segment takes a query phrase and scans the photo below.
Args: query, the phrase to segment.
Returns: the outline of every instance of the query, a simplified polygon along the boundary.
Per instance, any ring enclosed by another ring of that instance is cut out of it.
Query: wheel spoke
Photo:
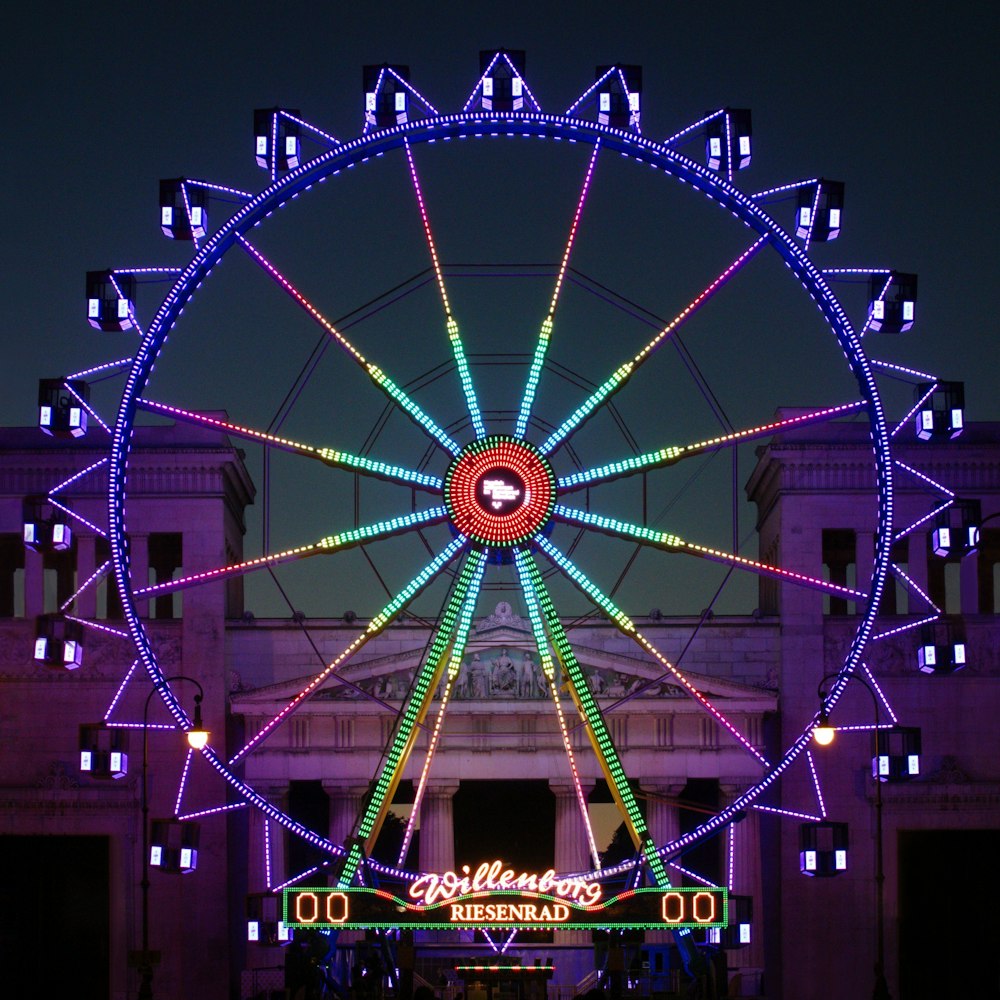
[[[536,634],[536,642],[544,642],[547,635],[566,674],[573,699],[586,725],[587,732],[613,796],[620,810],[636,849],[642,853],[657,886],[667,888],[670,884],[665,865],[658,854],[598,705],[576,658],[534,559],[531,555],[519,550],[515,555],[521,586],[529,602],[537,602],[546,634]]]
[[[436,687],[444,670],[450,648],[453,644],[458,630],[468,631],[476,601],[467,604],[466,598],[470,591],[477,595],[487,559],[482,551],[472,549],[446,607],[426,661],[416,677],[399,718],[377,779],[368,798],[353,841],[338,880],[339,887],[349,886],[376,838],[389,807],[415,740],[418,727],[425,717]]]
[[[629,361],[624,363],[603,383],[554,431],[539,449],[543,455],[547,455],[563,442],[612,395],[617,392],[654,351],[663,343],[761,250],[767,241],[767,237],[760,237],[722,272]]]
[[[587,511],[556,505],[554,515],[568,522],[591,527],[618,537],[628,537],[645,544],[673,552],[681,552],[757,574],[776,578],[854,601],[862,602],[868,597],[863,592],[804,574],[711,547],[685,541],[676,535]]]
[[[372,618],[364,632],[360,633],[337,657],[318,674],[259,731],[229,762],[230,767],[236,763],[262,741],[304,701],[310,697],[326,680],[348,661],[370,640],[382,632],[412,600],[421,591],[458,555],[467,542],[463,537],[453,541],[411,580]]]
[[[459,445],[429,416],[419,407],[417,403],[378,366],[365,358],[361,352],[315,307],[295,287],[262,253],[243,237],[238,237],[240,243],[254,261],[309,315],[336,340],[369,376],[374,384],[381,390],[442,447],[453,455],[459,452]]]
[[[533,539],[547,557],[570,579],[573,584],[592,600],[624,634],[631,638],[663,667],[665,673],[670,673],[690,695],[732,734],[744,748],[764,766],[769,767],[767,760],[753,745],[687,678],[678,668],[664,657],[648,638],[642,635],[629,617],[620,609],[560,550],[541,534]]]
[[[324,537],[317,542],[229,565],[195,573],[177,579],[135,590],[133,595],[139,599],[154,597],[233,576],[270,567],[282,563],[343,550],[349,547],[393,535],[406,530],[441,522],[447,519],[447,510],[443,507],[436,507],[415,512]]]
[[[855,413],[865,407],[863,400],[822,409],[722,435],[684,446],[670,446],[565,476],[558,480],[558,488],[563,491],[570,491],[599,483],[613,480],[637,473],[674,464],[682,460],[769,435],[780,431],[838,418],[850,413]]]
[[[408,140],[404,140],[404,146],[424,231],[443,306],[445,311],[447,334],[451,345],[474,431],[478,439],[484,437],[486,432],[460,334],[458,324],[453,315],[445,286],[443,275],[410,145]]]
[[[520,437],[524,436],[531,413],[538,383],[552,333],[554,317],[570,256],[574,244],[601,143],[599,138],[595,143],[578,200],[576,210],[564,250],[562,259],[546,318],[542,323],[521,402],[514,435]]]
[[[438,477],[330,448],[308,445],[211,416],[141,397],[138,401],[139,406],[151,412],[160,413],[191,424],[214,428],[229,434],[275,447],[284,451],[320,461],[330,466],[368,474],[383,480],[407,486],[436,491],[442,489],[442,480]]]

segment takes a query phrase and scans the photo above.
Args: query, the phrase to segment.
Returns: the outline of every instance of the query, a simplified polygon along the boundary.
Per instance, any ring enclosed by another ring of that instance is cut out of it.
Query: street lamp
[[[180,675],[166,678],[150,692],[145,701],[143,717],[143,744],[141,790],[141,806],[142,878],[140,883],[142,898],[141,920],[142,946],[139,964],[141,980],[137,1000],[153,1000],[152,985],[153,967],[155,960],[149,949],[149,870],[150,858],[149,838],[148,773],[148,714],[150,701],[155,694],[161,693],[163,685],[175,681],[188,681],[197,687],[198,692],[195,696],[195,713],[192,728],[187,731],[187,740],[192,749],[200,749],[206,745],[209,735],[202,723],[201,708],[204,692],[201,684],[196,679]]]
[[[875,778],[875,799],[876,841],[875,872],[876,944],[875,980],[872,996],[874,1000],[891,1000],[885,972],[884,919],[884,855],[883,850],[882,783],[877,772]],[[820,712],[812,734],[819,745],[828,745],[833,741],[834,731],[829,725],[827,708],[828,694],[824,687],[827,681],[840,675],[830,673],[820,680],[817,691],[820,702]],[[874,709],[874,746],[876,759],[881,757],[880,738],[880,714],[878,697],[870,684],[857,674],[850,674],[847,679],[859,682],[872,696]]]

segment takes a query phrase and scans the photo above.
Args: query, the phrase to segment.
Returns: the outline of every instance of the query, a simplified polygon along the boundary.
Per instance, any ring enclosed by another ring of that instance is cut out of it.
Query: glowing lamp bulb
[[[818,723],[813,730],[813,737],[818,745],[825,746],[829,745],[834,741],[835,730],[829,723],[825,714],[822,714]]]
[[[190,747],[196,750],[200,750],[206,746],[210,735],[208,731],[201,728],[193,728],[187,732],[187,740]]]

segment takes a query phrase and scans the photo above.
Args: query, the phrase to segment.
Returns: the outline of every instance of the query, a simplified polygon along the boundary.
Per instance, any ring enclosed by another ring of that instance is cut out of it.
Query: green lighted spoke
[[[476,438],[486,437],[486,432],[460,334],[457,322],[453,316],[444,281],[443,274],[432,233],[424,200],[409,141],[404,138],[404,146],[420,214],[446,318],[446,327]]]
[[[522,590],[538,603],[550,639],[569,682],[571,694],[586,724],[587,731],[608,784],[623,816],[636,849],[642,853],[658,887],[668,888],[670,884],[665,865],[657,853],[615,747],[590,687],[567,638],[534,559],[529,555],[518,550],[515,554]]]
[[[137,405],[149,411],[163,414],[188,423],[217,429],[228,434],[259,442],[267,446],[276,447],[284,451],[320,461],[331,466],[369,474],[387,481],[435,491],[439,491],[444,485],[439,477],[327,447],[317,447],[237,424],[205,414],[181,408],[142,397],[137,401]]]
[[[862,601],[867,598],[863,592],[818,578],[715,548],[687,541],[672,533],[650,528],[587,511],[556,505],[553,515],[565,521],[590,527],[620,538],[631,538],[641,543],[672,552],[684,553],[756,574],[774,578],[855,601]]]
[[[864,408],[865,402],[858,401],[821,409],[722,435],[684,446],[670,446],[568,475],[558,479],[558,488],[564,492],[574,490],[656,468],[666,467],[682,460],[704,454],[729,445],[737,444],[773,434],[777,432],[843,416]]]
[[[618,391],[651,354],[703,305],[765,245],[768,237],[761,237],[722,272],[646,345],[631,360],[624,363],[603,383],[559,426],[539,448],[543,455],[548,455],[613,394]]]
[[[316,322],[365,370],[373,382],[419,426],[452,455],[457,455],[460,449],[457,443],[429,416],[378,366],[364,357],[362,353],[255,247],[245,237],[239,236],[238,241],[255,262]]]
[[[485,552],[472,550],[462,569],[454,590],[447,604],[428,656],[408,694],[407,701],[399,717],[384,763],[371,791],[355,837],[351,843],[338,883],[340,887],[350,886],[364,858],[374,843],[388,810],[415,741],[418,729],[426,714],[449,657],[449,653],[462,635],[467,635],[486,562]]]

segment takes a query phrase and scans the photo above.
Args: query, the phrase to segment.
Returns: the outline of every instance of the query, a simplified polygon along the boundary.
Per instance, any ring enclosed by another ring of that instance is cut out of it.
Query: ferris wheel
[[[254,115],[255,157],[268,179],[260,192],[188,178],[160,182],[162,233],[195,249],[182,267],[110,269],[88,274],[88,318],[94,327],[138,335],[133,355],[59,380],[45,430],[75,437],[99,423],[109,435],[107,538],[130,643],[179,728],[192,728],[138,604],[185,589],[320,563],[331,587],[354,575],[360,550],[387,594],[359,617],[357,635],[240,748],[202,748],[200,757],[249,808],[326,852],[347,886],[365,865],[387,877],[414,879],[418,873],[368,856],[423,729],[429,732],[413,813],[447,730],[447,710],[485,592],[501,591],[529,622],[582,813],[587,816],[561,693],[566,688],[635,846],[635,859],[602,869],[595,850],[588,879],[645,878],[669,886],[672,863],[694,844],[728,829],[793,767],[805,767],[814,720],[776,754],[755,742],[660,647],[656,630],[622,607],[626,600],[694,593],[707,611],[749,580],[753,609],[760,579],[848,601],[857,612],[827,704],[864,665],[892,561],[896,436],[915,418],[936,436],[953,433],[959,408],[937,404],[943,384],[933,376],[869,356],[870,332],[902,333],[914,323],[915,276],[880,267],[822,267],[816,262],[843,225],[844,185],[818,176],[748,192],[735,182],[753,155],[750,111],[718,108],[662,139],[645,134],[642,74],[637,66],[605,65],[566,111],[546,111],[528,84],[523,52],[484,52],[479,75],[461,109],[441,112],[412,84],[406,66],[366,67],[360,134],[344,141],[285,107]],[[240,776],[242,767],[309,699],[365,655],[365,646],[425,600],[432,636],[395,721],[351,839],[338,844],[279,809]],[[606,715],[581,667],[566,616],[595,615],[610,623],[745,757],[754,776],[743,793],[670,844],[652,840]],[[132,455],[139,426],[162,417],[227,434],[262,455],[267,507],[257,553],[153,585],[134,575],[127,540]],[[736,506],[738,453],[797,427],[846,421],[864,425],[870,438],[871,522],[876,546],[868,578],[836,583],[813,567],[744,554]],[[106,422],[89,399],[88,379],[117,371],[125,376],[117,413]],[[891,417],[879,381],[886,374],[918,386],[915,405]],[[832,289],[838,281],[861,283],[868,293],[856,317]],[[143,295],[150,281],[168,282],[167,294],[152,311]],[[792,392],[820,403],[774,415]],[[696,514],[670,521],[678,494]],[[74,619],[69,605],[63,629],[94,624]]]

